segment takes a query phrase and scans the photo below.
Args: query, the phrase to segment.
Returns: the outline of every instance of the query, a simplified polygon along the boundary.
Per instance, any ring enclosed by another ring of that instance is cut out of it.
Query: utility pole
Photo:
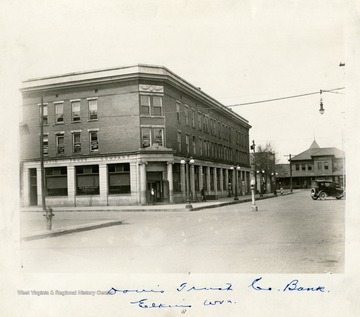
[[[290,164],[290,190],[291,194],[293,192],[292,179],[292,167],[291,162],[292,154],[288,154],[290,155],[284,155],[289,158],[288,160]]]
[[[45,213],[46,211],[45,191],[44,172],[44,167],[43,138],[44,133],[43,130],[43,111],[44,113],[43,106],[43,96],[41,96],[40,116],[40,169],[41,185],[41,189],[42,195],[41,193],[42,209]]]
[[[43,138],[44,134],[43,129],[44,127],[43,122],[43,96],[41,96],[40,123],[40,168],[41,186],[41,190],[42,210],[46,213],[42,215],[46,218],[46,229],[48,230],[52,230],[52,217],[54,216],[52,208],[46,208],[45,191],[45,182],[44,163],[44,159]]]
[[[253,150],[253,173],[255,181],[255,192],[257,189],[257,182],[256,167],[255,152],[256,146],[254,141],[253,139],[252,144],[250,148]]]

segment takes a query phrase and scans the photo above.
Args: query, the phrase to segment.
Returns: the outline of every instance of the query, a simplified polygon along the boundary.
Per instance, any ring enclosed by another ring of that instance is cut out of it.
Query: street
[[[24,270],[31,272],[57,272],[65,273],[72,272],[163,273],[327,273],[343,273],[345,255],[344,226],[345,201],[329,198],[324,201],[310,199],[309,191],[298,191],[291,195],[257,201],[258,212],[251,211],[251,202],[217,208],[186,212],[115,212],[106,214],[124,220],[121,225],[44,239],[21,242],[22,263]],[[84,218],[90,213],[82,212]],[[92,218],[96,213],[91,213]]]

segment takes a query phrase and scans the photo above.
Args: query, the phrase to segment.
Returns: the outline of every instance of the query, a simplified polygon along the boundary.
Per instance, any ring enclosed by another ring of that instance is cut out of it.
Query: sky
[[[14,99],[21,105],[21,97],[18,91],[22,80],[64,73],[130,65],[141,63],[165,66],[226,106],[341,88],[346,86],[346,67],[339,67],[340,62],[346,62],[346,22],[354,1],[316,1],[274,0],[270,1],[200,0],[195,1],[177,0],[118,0],[88,1],[76,0],[38,1],[3,1],[2,22],[7,24],[3,30],[10,35],[2,43],[2,49],[8,53],[6,65],[11,65],[12,80]],[[346,121],[346,88],[333,93],[322,93],[325,114],[319,115],[320,94],[271,102],[231,107],[233,110],[248,120],[251,126],[250,143],[253,139],[258,146],[270,142],[276,150],[278,163],[286,163],[288,154],[296,155],[309,148],[314,138],[321,147],[335,147],[345,150],[347,137],[344,128]]]

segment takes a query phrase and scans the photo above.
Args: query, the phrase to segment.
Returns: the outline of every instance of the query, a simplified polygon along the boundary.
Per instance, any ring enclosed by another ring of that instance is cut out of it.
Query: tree
[[[255,165],[255,173],[262,176],[261,185],[261,192],[264,192],[266,189],[266,184],[268,183],[268,179],[271,178],[271,173],[275,173],[275,165],[277,161],[276,149],[270,142],[266,142],[265,146],[258,145],[255,154],[254,167]]]

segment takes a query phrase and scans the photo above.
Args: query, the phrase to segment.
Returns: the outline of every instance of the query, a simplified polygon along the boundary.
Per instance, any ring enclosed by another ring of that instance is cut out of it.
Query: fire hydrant
[[[43,215],[46,219],[46,229],[48,230],[52,230],[52,218],[55,216],[53,212],[53,209],[49,207],[50,208],[46,208],[46,213]]]

